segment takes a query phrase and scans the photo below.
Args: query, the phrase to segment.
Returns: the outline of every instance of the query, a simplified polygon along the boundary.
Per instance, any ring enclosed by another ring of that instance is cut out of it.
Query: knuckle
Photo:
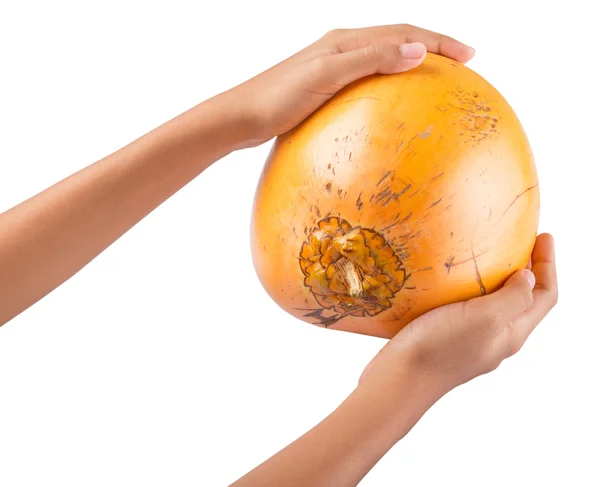
[[[383,44],[377,43],[375,45],[375,54],[376,58],[380,60],[386,58],[386,53],[387,49],[386,48]]]
[[[509,342],[509,344],[507,353],[507,357],[513,356],[514,355],[520,351],[523,345],[520,341],[514,339]]]
[[[500,322],[500,317],[496,309],[486,305],[481,301],[476,298],[475,299],[464,302],[462,309],[462,316],[468,321],[478,327],[491,328]]]
[[[435,33],[434,37],[435,39],[438,43],[445,42],[451,40],[452,40],[452,38],[444,34],[439,33]]]
[[[347,30],[347,29],[336,28],[331,30],[326,33],[324,37],[330,39],[336,39],[341,37]]]
[[[327,57],[323,56],[319,56],[311,61],[311,71],[314,76],[318,76],[322,75],[327,72],[328,68],[328,61]]]
[[[371,44],[364,47],[363,48],[363,53],[368,60],[376,60],[381,57],[381,49],[375,44]]]
[[[500,366],[501,362],[502,361],[495,361],[490,363],[485,372],[488,373],[490,373],[496,370]]]
[[[497,348],[493,356],[492,363],[492,370],[495,370],[500,367],[500,366],[506,358],[506,355],[502,355],[502,353],[497,351]]]
[[[486,357],[483,368],[483,374],[491,373],[492,372],[498,368],[502,362],[502,358],[494,356],[495,357]]]
[[[493,330],[500,327],[503,321],[502,317],[498,310],[489,306],[482,305],[482,303],[476,300],[471,301],[467,301],[465,305],[463,314],[470,326],[475,328],[482,337],[484,336],[488,337],[494,335]]]
[[[477,298],[464,302],[460,311],[460,315],[463,321],[470,324],[469,326],[476,328],[482,336],[495,336],[495,330],[505,324],[505,318],[502,312],[494,306],[491,306]]]
[[[493,361],[492,368],[490,371],[490,372],[495,370],[499,368],[503,361],[503,358],[501,357],[499,358],[497,358]]]
[[[501,322],[501,318],[495,310],[488,307],[483,307],[480,311],[480,321],[485,327],[493,328]]]

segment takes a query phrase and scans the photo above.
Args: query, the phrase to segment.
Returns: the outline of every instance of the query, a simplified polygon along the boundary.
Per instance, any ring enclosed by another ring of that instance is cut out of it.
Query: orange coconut
[[[389,338],[416,317],[436,307],[493,292],[514,272],[526,266],[536,237],[539,214],[539,196],[536,169],[529,143],[517,116],[500,93],[474,71],[445,57],[429,54],[421,66],[403,74],[370,76],[345,88],[298,127],[277,139],[265,166],[256,193],[252,221],[252,250],[255,267],[263,286],[276,303],[293,316],[318,326]]]

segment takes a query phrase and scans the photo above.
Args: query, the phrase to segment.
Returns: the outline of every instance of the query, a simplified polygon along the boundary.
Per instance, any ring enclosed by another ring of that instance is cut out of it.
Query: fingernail
[[[525,268],[524,272],[527,279],[529,283],[531,288],[533,289],[535,285],[536,281],[535,276],[530,270],[526,269]]]
[[[404,44],[400,46],[400,50],[402,54],[405,58],[412,59],[417,59],[421,58],[426,51],[425,45],[419,42],[415,43]]]

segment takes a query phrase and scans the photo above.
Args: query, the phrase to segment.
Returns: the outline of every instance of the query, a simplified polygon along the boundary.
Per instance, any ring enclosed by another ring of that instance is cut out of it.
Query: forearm
[[[255,487],[267,485],[275,485],[283,487],[297,487],[309,485],[313,487],[328,486],[344,487],[355,486],[393,445],[406,435],[427,410],[441,395],[427,386],[425,380],[408,370],[404,378],[385,384],[365,384],[360,386],[329,416],[313,429],[233,484],[232,487]]]
[[[212,163],[243,144],[245,128],[243,117],[227,104],[226,95],[222,95],[197,106],[107,157],[91,165],[24,202],[0,215],[0,326],[43,297],[78,271],[149,213],[199,174]]]

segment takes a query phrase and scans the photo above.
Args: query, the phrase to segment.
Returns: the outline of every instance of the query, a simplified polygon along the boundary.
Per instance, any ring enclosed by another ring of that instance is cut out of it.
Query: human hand
[[[461,384],[497,368],[502,361],[519,351],[529,335],[557,302],[558,293],[554,256],[554,245],[552,235],[542,234],[537,239],[531,258],[531,271],[527,269],[515,273],[509,278],[501,289],[489,295],[437,308],[415,320],[397,334],[368,365],[361,376],[360,383],[375,386],[375,391],[384,384],[387,395],[397,378],[405,378],[407,374],[418,377],[435,395],[440,396]]]
[[[423,62],[427,51],[443,55],[463,63],[471,59],[475,50],[449,37],[409,25],[389,25],[358,29],[343,29],[331,31],[319,40],[277,65],[228,92],[229,99],[228,106],[239,106],[249,120],[246,147],[256,146],[295,127],[343,87],[358,79],[375,73],[392,74],[412,69]]]

